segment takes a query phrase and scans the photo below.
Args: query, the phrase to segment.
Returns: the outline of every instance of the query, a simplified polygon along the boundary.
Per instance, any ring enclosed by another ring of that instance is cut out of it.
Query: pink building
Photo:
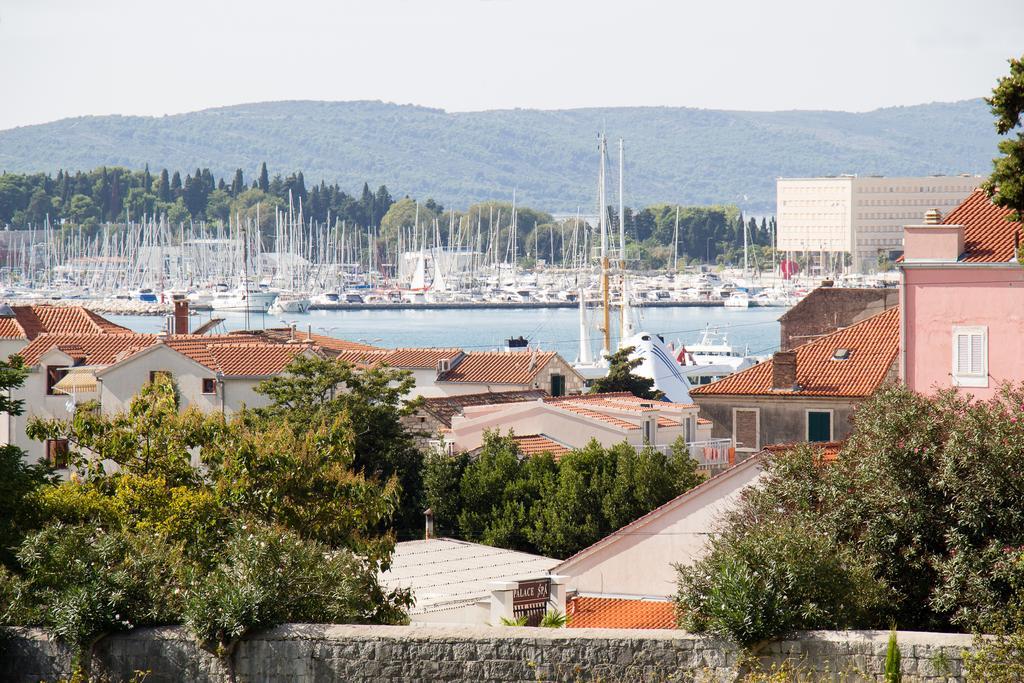
[[[984,192],[978,189],[944,219],[935,209],[927,213],[924,224],[905,227],[904,254],[902,262],[900,375],[910,389],[925,393],[956,386],[980,399],[992,398],[1002,381],[1024,381],[1024,268],[1015,260],[1023,225],[1006,219],[1010,211],[993,205]]]

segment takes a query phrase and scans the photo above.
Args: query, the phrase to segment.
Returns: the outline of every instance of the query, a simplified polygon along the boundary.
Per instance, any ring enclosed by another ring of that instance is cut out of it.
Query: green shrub
[[[567,620],[566,615],[558,610],[552,610],[545,613],[540,623],[540,627],[551,628],[561,628],[565,627]]]
[[[769,528],[759,528],[756,534],[729,532],[713,542],[710,554],[692,567],[680,567],[677,602],[683,628],[697,632],[708,632],[727,637],[746,647],[798,630],[813,629],[839,629],[873,623],[875,611],[886,601],[888,591],[873,576],[870,570],[850,551],[832,544],[828,538],[809,527],[781,521]]]
[[[305,540],[289,530],[259,525],[240,525],[225,546],[221,561],[208,573],[192,576],[183,612],[184,622],[202,644],[221,655],[230,654],[238,640],[251,632],[288,622],[337,623],[403,623],[406,619],[404,611],[411,603],[408,592],[400,591],[385,594],[377,581],[375,568],[346,550],[335,550],[316,541]]]

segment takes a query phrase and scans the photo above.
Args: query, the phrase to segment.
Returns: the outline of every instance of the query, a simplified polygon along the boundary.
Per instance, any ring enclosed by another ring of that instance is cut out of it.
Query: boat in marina
[[[219,311],[254,312],[268,312],[278,297],[277,293],[259,288],[249,283],[241,283],[234,288],[221,292],[216,292],[213,296],[211,303],[212,310]]]
[[[682,372],[693,386],[709,383],[750,367],[758,363],[760,359],[749,355],[749,349],[744,349],[742,354],[729,343],[727,334],[710,325],[706,326],[700,341],[691,345],[677,344],[674,353],[675,360],[683,368]]]
[[[746,291],[735,290],[725,300],[723,305],[726,307],[735,308],[748,308],[750,304],[750,297]]]

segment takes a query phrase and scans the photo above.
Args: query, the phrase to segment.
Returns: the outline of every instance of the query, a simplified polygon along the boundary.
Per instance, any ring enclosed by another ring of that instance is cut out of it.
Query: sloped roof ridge
[[[690,394],[698,396],[733,395],[775,395],[848,397],[870,395],[884,380],[899,351],[899,306],[897,305],[851,325],[805,343],[793,349],[797,356],[797,378],[806,380],[808,372],[823,372],[823,368],[814,365],[815,361],[821,363],[829,361],[806,357],[820,349],[837,348],[852,348],[855,352],[849,360],[830,361],[841,365],[825,366],[828,370],[837,373],[845,372],[851,375],[847,380],[856,379],[862,383],[853,389],[837,388],[831,391],[806,384],[797,391],[776,391],[771,387],[772,358],[766,361],[708,384],[692,388]],[[892,337],[891,348],[880,349],[887,354],[887,362],[878,362],[875,367],[863,367],[859,364],[863,359],[861,354],[872,349],[864,349],[855,335],[864,334],[873,330],[877,333],[872,341],[882,343],[876,338],[880,334],[886,334]],[[868,370],[873,370],[874,376],[864,375]]]

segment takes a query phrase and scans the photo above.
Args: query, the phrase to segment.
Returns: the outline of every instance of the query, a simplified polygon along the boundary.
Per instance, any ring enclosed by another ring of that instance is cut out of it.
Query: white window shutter
[[[969,373],[971,369],[970,356],[971,347],[970,340],[971,335],[967,334],[958,334],[956,337],[956,351],[957,355],[956,362],[956,375],[965,375]]]
[[[970,374],[975,375],[982,375],[984,372],[984,337],[980,334],[970,334]]]

